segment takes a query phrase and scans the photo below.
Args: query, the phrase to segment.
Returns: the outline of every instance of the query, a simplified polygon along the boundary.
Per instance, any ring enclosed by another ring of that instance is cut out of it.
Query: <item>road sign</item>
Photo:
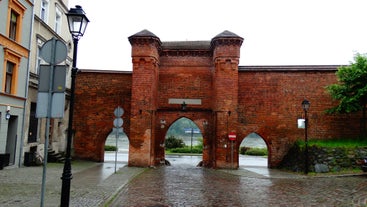
[[[114,113],[115,117],[121,117],[124,113],[123,107],[122,109],[119,105],[116,109],[115,107]]]
[[[236,136],[235,132],[230,132],[228,135],[229,140],[234,141],[236,140]]]
[[[123,119],[121,118],[115,118],[113,122],[114,126],[114,127],[118,128],[122,126],[123,124]]]
[[[66,60],[67,56],[67,46],[60,40],[53,38],[49,40],[41,47],[40,52],[40,56],[48,63],[52,64],[56,64],[61,63],[61,62]]]
[[[40,65],[40,69],[38,93],[37,101],[36,118],[63,118],[64,116],[65,93],[66,71],[66,65],[57,65],[53,67],[50,65]],[[52,82],[52,86],[50,88],[50,82]]]
[[[200,134],[201,133],[199,129],[195,128],[184,128],[184,132],[185,134],[189,134],[193,133],[196,134]]]
[[[67,68],[66,70],[66,65],[55,65],[53,69],[51,65],[40,65],[39,82],[38,91],[41,92],[48,92],[50,89],[50,82],[53,81],[51,89],[53,93],[63,93],[65,92],[66,74]],[[52,71],[53,73],[53,77],[49,76]],[[52,79],[54,80],[49,80]]]

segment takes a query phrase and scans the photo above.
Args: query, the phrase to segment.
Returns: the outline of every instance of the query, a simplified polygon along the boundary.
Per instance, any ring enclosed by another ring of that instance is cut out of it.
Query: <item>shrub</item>
[[[116,146],[106,145],[105,144],[104,150],[107,151],[116,151],[117,149],[117,147]]]
[[[250,149],[246,150],[245,154],[247,155],[260,156],[267,156],[268,154],[267,148],[248,148]]]
[[[244,146],[243,146],[241,147],[240,148],[240,154],[245,155],[247,150],[251,148]]]
[[[166,149],[181,148],[185,146],[185,144],[182,139],[179,139],[173,136],[171,136],[167,138],[166,137],[165,144]]]
[[[190,153],[201,154],[202,152],[202,148],[201,148],[197,146],[193,147],[191,150],[191,147],[176,148],[170,149],[170,152],[175,153]]]

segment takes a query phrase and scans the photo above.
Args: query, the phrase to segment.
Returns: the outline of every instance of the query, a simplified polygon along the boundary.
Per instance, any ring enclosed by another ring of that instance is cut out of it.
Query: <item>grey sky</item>
[[[319,64],[323,65],[346,64],[353,60],[354,53],[367,53],[367,1],[363,0],[228,0],[213,0],[209,1],[199,0],[187,0],[183,1],[173,0],[136,0],[132,1],[118,0],[70,0],[69,7],[81,4],[90,21],[85,34],[79,41],[78,62],[78,68],[83,69],[132,70],[131,57],[131,48],[127,38],[143,29],[147,29],[159,37],[161,41],[211,40],[215,36],[225,30],[229,30],[244,38],[241,53],[240,65],[312,65]]]

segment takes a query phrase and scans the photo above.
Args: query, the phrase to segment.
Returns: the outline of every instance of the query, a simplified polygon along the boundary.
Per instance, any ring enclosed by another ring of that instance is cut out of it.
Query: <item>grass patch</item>
[[[308,141],[308,145],[310,146],[314,146],[330,148],[344,147],[347,148],[360,147],[367,146],[367,139],[332,139],[324,140],[316,139],[312,139]],[[297,141],[297,143],[300,147],[304,147],[305,146],[305,142],[302,140]]]
[[[117,149],[117,147],[116,146],[106,145],[105,144],[104,150],[107,151],[116,151]]]
[[[199,147],[196,146],[191,149],[191,147],[175,148],[171,149],[167,149],[167,152],[170,153],[189,153],[202,154],[202,149],[203,148]]]

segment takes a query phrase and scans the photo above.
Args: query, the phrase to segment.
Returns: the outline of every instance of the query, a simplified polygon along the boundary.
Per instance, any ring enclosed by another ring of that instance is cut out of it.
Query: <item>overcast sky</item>
[[[367,0],[153,0],[69,0],[69,7],[81,5],[90,21],[85,34],[79,41],[77,68],[84,69],[119,70],[127,71],[132,70],[131,57],[131,48],[128,37],[144,29],[151,31],[163,41],[181,41],[210,40],[219,33],[228,30],[244,38],[241,50],[240,65],[330,65],[349,64],[355,53],[367,53]]]

